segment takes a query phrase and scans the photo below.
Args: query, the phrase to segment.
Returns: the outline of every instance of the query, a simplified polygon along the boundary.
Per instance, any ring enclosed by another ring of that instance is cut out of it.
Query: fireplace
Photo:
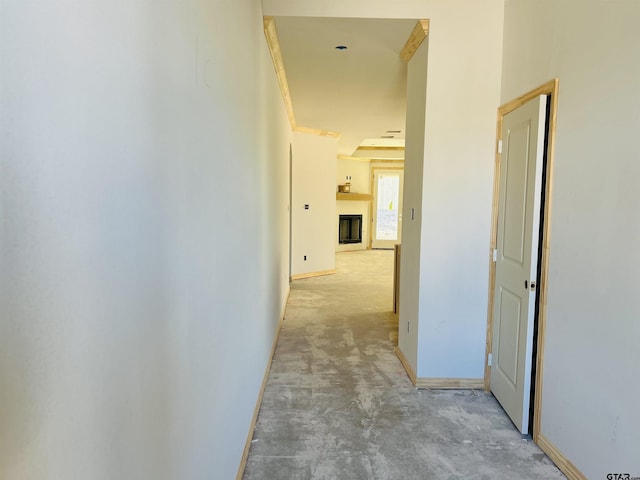
[[[362,243],[362,215],[341,215],[339,217],[339,244],[347,244]]]

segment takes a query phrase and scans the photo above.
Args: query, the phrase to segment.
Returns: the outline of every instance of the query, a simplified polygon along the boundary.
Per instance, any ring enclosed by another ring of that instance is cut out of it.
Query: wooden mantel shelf
[[[336,192],[336,200],[348,200],[365,201],[369,201],[373,198],[371,194],[361,193],[344,193]]]

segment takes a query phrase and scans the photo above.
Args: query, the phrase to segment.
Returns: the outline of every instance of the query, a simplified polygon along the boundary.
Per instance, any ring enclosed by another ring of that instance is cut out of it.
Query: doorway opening
[[[538,350],[537,346],[540,308],[539,295],[540,289],[536,293],[534,318],[532,351],[531,386],[529,400],[530,406],[528,416],[529,432],[533,432],[534,413],[536,382],[537,362],[536,364]],[[545,185],[548,173],[548,156],[550,107],[551,102],[549,97],[547,97],[545,116],[545,123],[547,128],[545,129],[542,174],[542,185]],[[540,225],[538,231],[538,235],[541,241],[544,237],[543,226],[545,222],[545,211],[546,197],[545,190],[540,191]],[[536,261],[538,266],[542,265],[542,254],[543,256],[542,241],[539,242]],[[541,269],[537,268],[536,284],[541,285]]]
[[[395,245],[401,243],[404,170],[400,167],[390,167],[388,168],[372,168],[372,184],[371,191],[373,195],[371,206],[372,229],[370,239],[370,248],[377,249],[393,249]]]
[[[292,264],[293,260],[292,256],[293,242],[293,217],[291,208],[293,199],[292,197],[293,187],[293,151],[292,142],[289,145],[289,164],[288,166],[289,182],[288,186],[289,190],[287,210],[288,210],[288,234],[289,246],[288,250],[289,254],[289,284],[292,280]]]
[[[559,79],[555,79],[500,107],[498,113],[497,146],[494,183],[494,195],[490,250],[486,364],[485,371],[485,389],[493,393],[521,433],[531,433],[536,444],[540,431],[540,410],[542,395],[543,357],[544,351],[551,197],[558,89]]]

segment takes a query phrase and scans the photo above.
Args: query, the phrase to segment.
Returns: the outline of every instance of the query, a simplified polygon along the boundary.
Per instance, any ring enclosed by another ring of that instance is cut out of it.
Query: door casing
[[[501,155],[497,147],[502,138],[502,126],[504,116],[540,95],[549,95],[549,115],[547,128],[546,175],[545,182],[543,186],[544,204],[540,243],[542,253],[539,265],[538,302],[537,346],[535,384],[535,395],[533,405],[533,420],[532,433],[533,439],[537,444],[540,431],[540,418],[542,399],[542,386],[544,359],[544,349],[546,318],[547,285],[550,235],[550,219],[552,199],[553,173],[556,122],[558,99],[559,79],[556,78],[499,107],[497,116],[496,141],[491,229],[490,247],[488,255],[489,267],[489,281],[486,346],[484,382],[486,391],[490,392],[490,374],[489,355],[492,351],[494,295],[495,283],[495,264],[493,260],[493,253],[497,246],[497,229],[498,217]]]

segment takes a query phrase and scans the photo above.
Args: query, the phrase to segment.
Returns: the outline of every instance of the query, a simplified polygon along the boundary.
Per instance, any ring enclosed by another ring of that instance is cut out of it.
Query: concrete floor
[[[397,336],[397,318],[391,313],[393,255],[392,251],[363,251],[337,254],[337,275],[294,281],[285,319],[266,388],[244,476],[245,480],[328,479],[479,479],[496,480],[565,478],[537,446],[520,435],[493,397],[481,391],[432,391],[414,389],[394,352]]]

